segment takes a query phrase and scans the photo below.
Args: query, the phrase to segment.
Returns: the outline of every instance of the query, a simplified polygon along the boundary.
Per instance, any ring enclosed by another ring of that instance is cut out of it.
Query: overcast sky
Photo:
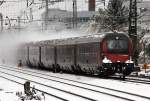
[[[21,11],[22,12],[27,9],[26,6],[26,0],[5,0],[8,1],[19,1],[17,2],[9,2],[3,3],[0,7],[0,11],[4,16],[8,16],[12,17],[21,15]],[[61,2],[53,5],[49,5],[50,8],[58,8],[60,9],[72,11],[72,0],[65,0],[65,2]],[[88,10],[88,0],[77,0],[77,5],[78,11]],[[98,1],[101,1],[99,0],[95,0],[97,1],[96,4],[96,9],[97,11],[99,7],[104,7],[103,3]],[[34,5],[34,8],[38,8],[42,5],[36,4],[38,5]],[[35,0],[36,3],[40,1],[39,0]],[[108,0],[106,0],[107,3]],[[45,4],[44,2],[43,5]]]
[[[26,0],[5,0],[8,1],[18,1],[16,2],[9,2],[3,3],[0,7],[0,12],[4,15],[4,19],[6,15],[7,16],[11,18],[18,17],[16,16],[20,16],[25,12],[23,11],[27,11],[26,4]],[[61,2],[53,5],[49,5],[50,8],[58,8],[60,9],[72,11],[72,0],[63,0],[66,2]],[[87,11],[88,9],[88,0],[77,0],[77,5],[78,11]],[[34,13],[38,13],[38,14],[42,12],[40,12],[41,8],[40,11],[38,8],[42,7],[40,6],[42,5],[38,4],[31,7],[34,8]],[[96,4],[96,9],[97,11],[99,7],[104,8],[104,6],[102,2],[99,2],[102,0],[95,0],[97,1]],[[38,1],[40,0],[35,0],[36,3],[40,2]],[[106,0],[106,5],[107,3],[110,0]],[[145,1],[150,1],[150,0],[142,0]],[[44,4],[46,3],[43,3],[43,8],[44,8]],[[28,15],[29,13],[29,8],[28,10]],[[43,9],[44,12],[45,9]]]

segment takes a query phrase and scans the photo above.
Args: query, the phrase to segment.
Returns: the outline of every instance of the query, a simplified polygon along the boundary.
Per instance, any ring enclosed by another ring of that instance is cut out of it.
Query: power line
[[[21,2],[19,0],[17,1],[12,1],[0,0],[0,2]]]

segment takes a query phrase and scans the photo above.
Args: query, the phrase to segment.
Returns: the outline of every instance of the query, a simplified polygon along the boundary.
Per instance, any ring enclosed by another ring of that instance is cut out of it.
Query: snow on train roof
[[[90,35],[78,37],[70,38],[62,39],[52,40],[48,41],[50,40],[44,41],[39,42],[42,44],[48,44],[46,43],[50,44],[49,43],[51,44],[51,42],[56,45],[57,43],[57,45],[70,44],[74,44],[83,43],[92,42],[96,42],[100,41],[100,38],[105,35],[103,34],[99,35]]]
[[[105,35],[103,34],[93,34],[95,35],[91,35],[76,37],[70,38],[60,39],[50,40],[40,41],[34,44],[37,44],[41,46],[44,45],[60,45],[75,44],[83,43],[92,42],[97,42],[101,40],[101,38]]]
[[[78,37],[68,38],[62,39],[48,40],[33,42],[29,44],[31,45],[35,45],[39,46],[48,45],[62,45],[73,44],[71,45],[76,44],[84,43],[93,42],[100,42],[103,38],[105,35],[111,34],[114,32],[107,32],[103,33],[100,33],[87,35]],[[119,33],[123,33],[121,32],[116,32]]]

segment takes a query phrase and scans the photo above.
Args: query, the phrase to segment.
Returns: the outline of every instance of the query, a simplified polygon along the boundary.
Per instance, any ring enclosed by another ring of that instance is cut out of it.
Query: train
[[[117,32],[104,32],[106,33],[101,33],[71,38],[62,39],[48,40],[33,42],[26,43],[22,45],[21,46],[18,51],[19,57],[18,55],[18,60],[21,60],[23,64],[33,68],[37,68],[49,70],[53,71],[54,73],[59,72],[71,73],[85,75],[95,75],[107,77],[115,75],[120,75],[121,79],[133,72],[134,68],[134,61],[132,60],[133,52],[133,45],[132,41],[129,36],[125,33]]]

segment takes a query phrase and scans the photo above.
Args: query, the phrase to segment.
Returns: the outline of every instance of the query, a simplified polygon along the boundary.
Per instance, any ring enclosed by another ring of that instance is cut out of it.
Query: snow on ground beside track
[[[0,77],[0,101],[21,101],[17,95],[16,97],[16,92],[24,92],[24,89],[22,85],[19,85],[10,81],[7,80]],[[40,101],[61,101],[63,100],[57,100],[59,99],[49,96],[45,95],[45,100],[43,99]],[[27,101],[38,101],[40,100],[24,100]],[[39,94],[41,94],[40,92]]]
[[[119,90],[133,93],[146,96],[150,97],[149,93],[150,89],[150,85],[141,84],[137,83],[133,83],[124,81],[112,80],[108,79],[94,78],[81,76],[75,75],[65,74],[55,73],[44,71],[43,70],[44,74],[46,74],[56,76],[69,79],[78,81],[92,84],[101,86],[110,88]],[[37,71],[39,71],[38,69]]]
[[[92,92],[87,92],[86,90],[80,89],[80,91],[77,87],[76,89],[73,87],[69,87],[62,84],[60,84],[56,82],[55,83],[50,81],[48,81],[41,79],[38,78],[38,79],[34,77],[22,74],[17,73],[16,75],[20,75],[20,77],[24,76],[29,79],[29,77],[31,81],[32,79],[37,81],[38,82],[47,83],[51,85],[49,86],[56,86],[56,88],[66,89],[66,91],[73,92],[72,90],[74,90],[74,92],[75,92],[80,95],[80,94],[85,96],[93,98],[98,100],[102,98],[106,101],[119,101],[118,98],[111,97],[107,97],[109,96],[102,94],[98,94],[96,97],[95,93],[96,94],[98,93]],[[52,93],[52,94],[62,96],[60,97],[69,99],[69,101],[87,101],[84,99],[73,96],[69,94],[63,93],[60,91],[55,90],[50,88],[39,85],[31,82],[32,87],[34,84],[35,88],[36,88]],[[13,79],[17,81],[18,81],[18,79],[14,77],[10,77]],[[11,75],[12,74],[15,74],[15,72],[12,72],[8,71]],[[3,76],[11,78],[9,77],[11,76],[8,76],[5,74],[3,74]],[[19,80],[19,82],[25,81],[23,80]],[[8,70],[0,70],[3,71],[8,72],[6,71]],[[53,100],[51,99],[50,101],[54,101],[55,101],[57,100]],[[47,101],[48,101],[50,100],[47,100],[47,97],[46,100]],[[111,99],[113,98],[114,100]],[[20,68],[19,70],[21,70]]]
[[[45,74],[53,76],[55,76],[68,79],[74,80],[86,83],[88,83],[92,84],[109,88],[120,90],[137,94],[150,97],[149,94],[150,89],[150,85],[141,84],[135,83],[131,83],[124,81],[112,80],[108,79],[94,78],[82,76],[75,75],[69,74],[62,73],[64,74],[57,73],[53,73],[49,71],[45,71],[35,70],[30,69],[30,71],[36,71]],[[1,79],[0,77],[0,89],[4,89],[1,91],[0,92],[0,101],[11,101],[9,100],[12,99],[16,99],[15,92],[18,91],[23,91],[23,87],[14,83],[12,83],[4,79]],[[106,99],[104,100],[107,101],[115,101],[117,100],[110,96],[107,96],[109,97],[102,95],[104,94],[100,94],[101,99],[98,100]],[[56,100],[52,100],[52,98],[49,98],[47,97],[46,101],[58,101]],[[35,88],[37,87],[43,89],[43,90],[46,89],[41,86],[35,86]],[[50,90],[51,93],[56,93],[57,95],[57,92]],[[64,88],[65,86],[61,88],[68,89],[68,90],[73,88],[69,87],[71,88]],[[58,85],[58,83],[54,84],[54,82],[53,81],[52,85]],[[65,98],[69,98],[69,96],[62,96]],[[41,82],[44,82],[44,80],[40,79]],[[22,70],[21,68],[18,70],[23,71],[23,67]],[[31,83],[31,85],[36,85],[33,83]],[[14,92],[12,93],[5,93],[7,92]],[[14,78],[12,78],[15,80],[18,80]],[[15,100],[11,100],[12,101],[17,101]],[[87,86],[85,85],[85,87],[89,87]],[[81,94],[83,93],[85,92],[81,92]],[[89,95],[88,93],[85,95]],[[27,68],[24,67],[26,70]],[[77,90],[76,88],[75,92]],[[77,92],[80,93],[80,91]],[[19,75],[21,76],[20,73]],[[49,83],[51,84],[50,81]],[[6,97],[9,96],[11,97]],[[1,73],[0,75],[2,75]],[[117,93],[116,94],[117,96]],[[5,100],[2,100],[3,99]]]
[[[16,92],[21,91],[23,90],[23,86],[19,85],[15,83],[13,83],[9,81],[2,78],[0,78],[0,101],[17,101],[18,97],[16,96]]]
[[[86,83],[88,83],[104,87],[115,89],[123,91],[137,94],[145,96],[150,97],[149,93],[150,89],[150,85],[141,84],[128,82],[124,81],[112,80],[108,79],[94,78],[82,76],[75,75],[69,74],[62,73],[64,74],[57,73],[53,73],[49,71],[31,70],[33,71],[37,71],[44,74],[55,76],[68,79],[74,80]]]

